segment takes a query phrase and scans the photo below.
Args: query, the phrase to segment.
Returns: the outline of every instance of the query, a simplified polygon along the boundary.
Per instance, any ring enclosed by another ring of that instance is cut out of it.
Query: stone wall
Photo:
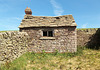
[[[27,51],[28,44],[28,40],[29,38],[27,33],[23,32],[14,31],[11,31],[7,32],[1,32],[0,35],[0,65],[2,63],[6,63],[4,62],[15,60],[13,59],[17,58],[25,52]]]
[[[100,28],[91,28],[89,29],[77,29],[77,45],[80,46],[87,46],[91,48],[99,49],[100,47]]]
[[[43,52],[41,51],[44,50],[47,52],[55,52],[53,51],[58,50],[60,52],[68,52],[66,51],[72,52],[76,52],[77,50],[77,45],[76,41],[77,43],[76,34],[76,27],[49,27],[51,28],[45,27],[38,27],[36,28],[27,28],[23,29],[25,28],[20,29],[20,31],[25,32],[27,32],[29,35],[31,39],[30,48],[29,46],[29,51],[39,52]],[[54,33],[54,37],[43,37],[43,31],[41,30],[46,30],[46,29],[50,30],[54,30],[53,33]]]
[[[77,46],[89,46],[90,48],[94,48],[99,49],[100,47],[100,28],[83,29],[77,29],[77,34],[76,32],[76,28],[74,27],[70,28],[72,27],[59,27],[53,28],[53,27],[51,28],[31,28],[19,29],[23,32],[14,31],[2,32],[0,32],[0,64],[3,63],[8,62],[6,61],[11,61],[17,58],[21,55],[27,51],[42,52],[42,50],[45,50],[47,52],[55,52],[53,51],[58,50],[60,52],[65,52],[67,51],[72,52],[76,52],[77,50]],[[44,29],[49,29],[50,31],[50,29],[54,30],[54,37],[48,38],[43,38],[42,30]]]

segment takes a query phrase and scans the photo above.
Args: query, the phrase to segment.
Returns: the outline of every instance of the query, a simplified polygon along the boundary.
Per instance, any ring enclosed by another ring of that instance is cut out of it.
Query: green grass
[[[32,53],[28,52],[24,54],[20,57],[12,62],[8,62],[0,67],[0,70],[100,70],[100,50],[93,50],[84,48],[80,48],[79,47],[78,52],[74,53],[58,53],[57,51],[54,53],[45,53],[45,51],[42,52],[44,53],[39,53],[41,54],[37,53],[31,52]]]
[[[98,28],[77,28],[77,30],[88,30],[86,29],[90,30],[88,29],[94,29],[98,30]]]
[[[1,32],[13,31],[19,31],[17,30],[8,30],[4,31],[0,31]]]
[[[6,31],[0,31],[1,32],[8,32]]]

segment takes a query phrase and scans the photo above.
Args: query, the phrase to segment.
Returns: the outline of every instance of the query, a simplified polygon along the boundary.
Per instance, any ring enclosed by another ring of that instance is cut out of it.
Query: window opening
[[[53,37],[53,31],[43,31],[43,36],[52,37]]]

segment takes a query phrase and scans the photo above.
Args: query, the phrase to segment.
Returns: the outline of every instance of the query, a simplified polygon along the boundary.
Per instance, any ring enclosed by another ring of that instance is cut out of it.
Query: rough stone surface
[[[30,51],[38,52],[42,52],[42,50],[45,50],[47,52],[55,52],[53,51],[58,50],[60,52],[68,52],[66,51],[71,52],[76,52],[77,50],[77,38],[76,31],[76,27],[53,27],[55,28],[51,27],[53,28],[49,27],[51,28],[46,27],[42,27],[36,28],[38,27],[34,28],[21,28],[20,31],[25,32],[27,32],[30,37],[30,45],[28,49]],[[43,31],[41,31],[46,29],[47,30],[53,30],[54,36],[52,37],[46,38],[48,37],[43,37]]]
[[[47,52],[55,52],[53,51],[58,50],[60,52],[76,52],[77,48],[77,41],[76,28],[77,24],[76,24],[74,19],[72,15],[54,16],[56,17],[44,16],[39,16],[25,15],[24,18],[21,23],[19,27],[20,31],[23,32],[27,32],[30,38],[30,45],[28,49],[30,51],[38,52],[42,52],[42,50],[45,50]],[[49,36],[45,37],[43,35],[43,30],[52,30],[53,32],[53,37],[47,37]]]
[[[3,63],[8,62],[6,61],[11,61],[17,58],[24,53],[28,51],[41,52],[43,51],[41,50],[45,50],[47,52],[55,52],[53,51],[58,50],[60,52],[65,52],[67,51],[72,52],[76,52],[77,50],[77,46],[75,45],[82,46],[99,46],[99,47],[96,48],[100,48],[100,33],[100,28],[84,29],[77,29],[77,30],[76,32],[76,27],[61,27],[63,28],[59,27],[53,28],[54,27],[50,28],[43,28],[39,27],[41,28],[29,28],[21,29],[22,32],[15,31],[1,32],[0,35],[0,64]],[[42,30],[45,29],[53,29],[54,31],[54,37],[46,38],[48,37],[44,38],[42,36]]]
[[[25,15],[24,18],[21,23],[19,27],[19,28],[32,27],[53,27],[66,26],[77,26],[77,24],[76,24],[74,19],[72,15],[66,15],[53,17],[47,16],[35,16],[29,15]]]
[[[8,32],[1,32],[0,35],[0,64],[3,63],[8,62],[6,61],[11,61],[17,58],[25,52],[27,51],[28,43],[28,41],[29,37],[27,33],[23,32],[14,31],[10,31]]]
[[[92,48],[96,46],[100,46],[100,28],[92,28],[88,29],[77,29],[77,45],[80,46],[87,46],[92,47]],[[100,47],[95,47],[98,48]]]

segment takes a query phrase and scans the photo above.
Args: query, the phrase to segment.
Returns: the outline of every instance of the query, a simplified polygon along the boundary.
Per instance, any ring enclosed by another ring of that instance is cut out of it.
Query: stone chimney
[[[32,15],[32,13],[31,9],[27,7],[25,10],[25,14],[28,15]]]

